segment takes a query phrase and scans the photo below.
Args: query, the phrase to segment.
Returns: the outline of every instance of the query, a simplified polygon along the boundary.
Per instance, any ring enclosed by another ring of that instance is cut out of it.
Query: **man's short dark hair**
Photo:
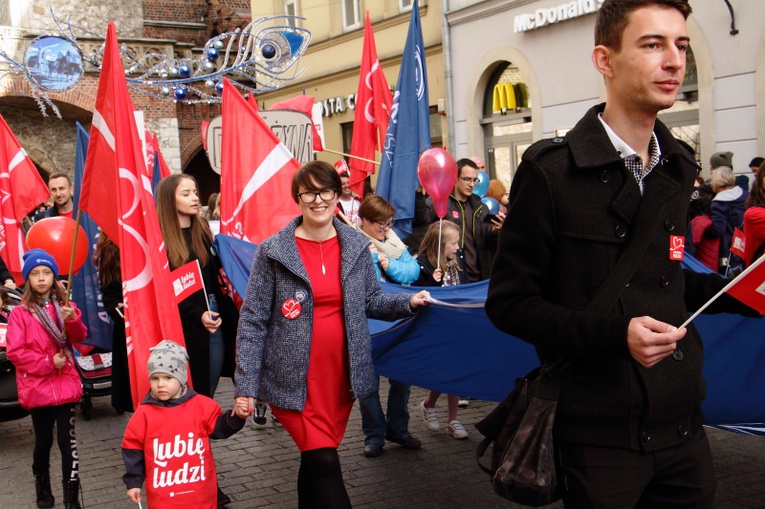
[[[468,166],[478,171],[478,167],[475,162],[468,158],[462,158],[457,161],[458,177],[462,176],[461,175],[461,171],[464,166]]]
[[[68,173],[66,172],[53,172],[48,178],[48,182],[49,184],[51,180],[58,178],[64,178],[66,179],[69,186],[72,186],[72,181]]]
[[[687,19],[693,10],[687,0],[605,0],[598,12],[595,25],[595,46],[602,45],[617,51],[621,51],[622,36],[629,20],[630,13],[638,8],[655,6],[676,9]]]
[[[761,157],[757,156],[759,157],[754,157],[749,164],[750,168],[751,167],[759,168],[762,163],[765,162],[765,158]]]

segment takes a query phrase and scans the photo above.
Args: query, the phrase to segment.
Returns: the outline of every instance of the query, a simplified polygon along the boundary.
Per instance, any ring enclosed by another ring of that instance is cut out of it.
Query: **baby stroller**
[[[83,394],[80,405],[84,420],[89,420],[92,416],[92,403],[91,398],[101,396],[110,395],[112,384],[111,378],[112,366],[112,352],[94,353],[87,355],[82,355],[74,348],[76,362],[75,362],[83,387]]]

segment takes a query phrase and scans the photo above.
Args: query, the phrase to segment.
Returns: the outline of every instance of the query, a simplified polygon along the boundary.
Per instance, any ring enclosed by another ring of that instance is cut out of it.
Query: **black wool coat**
[[[509,212],[501,231],[486,304],[487,315],[498,328],[534,345],[542,362],[566,357],[574,361],[564,373],[554,432],[557,439],[579,444],[651,451],[669,447],[687,440],[704,423],[700,406],[706,393],[702,374],[703,344],[692,324],[672,355],[647,370],[631,358],[627,344],[627,328],[631,318],[647,315],[678,327],[726,283],[715,274],[700,274],[682,269],[680,261],[670,259],[670,243],[686,235],[688,205],[698,166],[658,120],[654,129],[662,154],[660,163],[644,178],[645,190],[642,196],[635,177],[628,171],[597,117],[605,105],[593,107],[565,137],[539,141],[526,151],[512,184]],[[582,311],[605,281],[635,230],[655,209],[663,207],[663,217],[633,277],[607,316],[596,316]],[[736,311],[757,316],[751,309],[724,295],[707,312]]]

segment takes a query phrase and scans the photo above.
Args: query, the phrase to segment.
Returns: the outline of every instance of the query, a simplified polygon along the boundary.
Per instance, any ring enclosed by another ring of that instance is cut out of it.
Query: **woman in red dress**
[[[354,229],[334,218],[341,187],[340,179],[334,168],[325,162],[309,162],[294,175],[291,192],[303,213],[282,230],[259,245],[256,252],[241,313],[237,341],[236,398],[247,398],[248,408],[254,410],[254,398],[269,403],[273,412],[294,440],[301,452],[298,486],[299,508],[350,508],[351,504],[344,485],[337,450],[345,431],[354,399],[377,391],[377,379],[372,362],[367,317],[388,320],[410,316],[418,306],[426,304],[427,290],[416,294],[386,294],[381,291],[368,249],[369,241]]]

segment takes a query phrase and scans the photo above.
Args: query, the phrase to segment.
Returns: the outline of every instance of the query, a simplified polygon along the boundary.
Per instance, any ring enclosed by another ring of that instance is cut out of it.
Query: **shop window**
[[[360,11],[359,0],[342,0],[344,30],[349,30],[357,28],[360,26]]]
[[[399,0],[399,11],[402,12],[411,11],[413,4],[413,0]]]

